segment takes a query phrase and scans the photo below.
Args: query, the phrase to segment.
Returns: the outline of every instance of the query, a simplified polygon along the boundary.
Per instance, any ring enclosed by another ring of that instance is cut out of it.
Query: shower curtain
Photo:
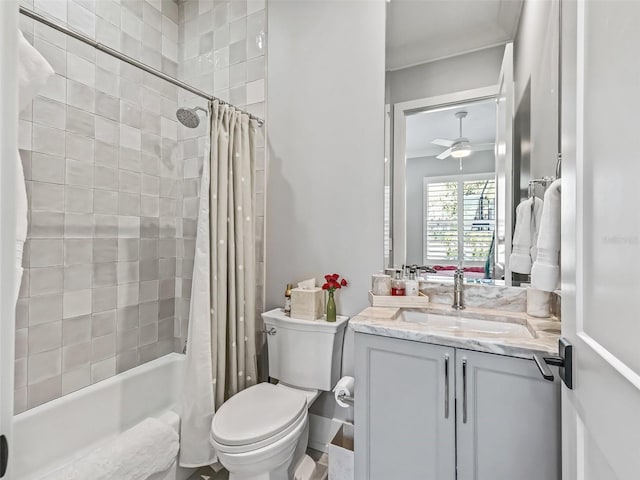
[[[216,101],[209,103],[209,125],[210,151],[204,162],[202,175],[187,345],[185,382],[183,390],[180,465],[187,467],[207,465],[216,462],[216,455],[209,441],[211,423],[215,410],[230,396],[256,383],[257,371],[255,337],[255,269],[254,196],[255,128],[248,115]]]

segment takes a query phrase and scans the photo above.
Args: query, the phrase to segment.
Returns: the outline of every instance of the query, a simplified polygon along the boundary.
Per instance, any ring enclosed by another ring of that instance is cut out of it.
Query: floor
[[[328,457],[326,453],[324,453],[309,449],[307,453],[316,461],[317,465],[315,475],[309,480],[326,480],[328,475]],[[187,480],[228,480],[228,473],[226,469],[222,469],[216,473],[211,467],[202,467]]]

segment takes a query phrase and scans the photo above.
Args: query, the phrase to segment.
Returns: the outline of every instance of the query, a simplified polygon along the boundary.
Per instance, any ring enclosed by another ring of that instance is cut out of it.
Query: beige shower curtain
[[[209,105],[210,137],[210,155],[204,161],[200,196],[188,337],[181,434],[181,465],[190,467],[211,464],[217,457],[208,441],[214,411],[230,396],[256,383],[257,371],[255,337],[255,268],[254,197],[255,127],[248,115],[214,101]]]

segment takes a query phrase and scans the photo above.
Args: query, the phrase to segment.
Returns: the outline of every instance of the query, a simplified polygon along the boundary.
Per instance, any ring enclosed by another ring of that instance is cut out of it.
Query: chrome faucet
[[[452,308],[457,310],[461,310],[465,308],[464,301],[464,272],[463,267],[459,265],[454,274],[454,280],[453,303]]]

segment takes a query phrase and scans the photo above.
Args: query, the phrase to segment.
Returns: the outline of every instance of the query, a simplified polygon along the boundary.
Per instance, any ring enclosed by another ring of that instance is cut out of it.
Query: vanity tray
[[[420,292],[418,296],[386,296],[374,295],[372,291],[369,291],[369,300],[372,307],[383,307],[406,308],[421,308],[429,306],[429,296],[426,295]]]

